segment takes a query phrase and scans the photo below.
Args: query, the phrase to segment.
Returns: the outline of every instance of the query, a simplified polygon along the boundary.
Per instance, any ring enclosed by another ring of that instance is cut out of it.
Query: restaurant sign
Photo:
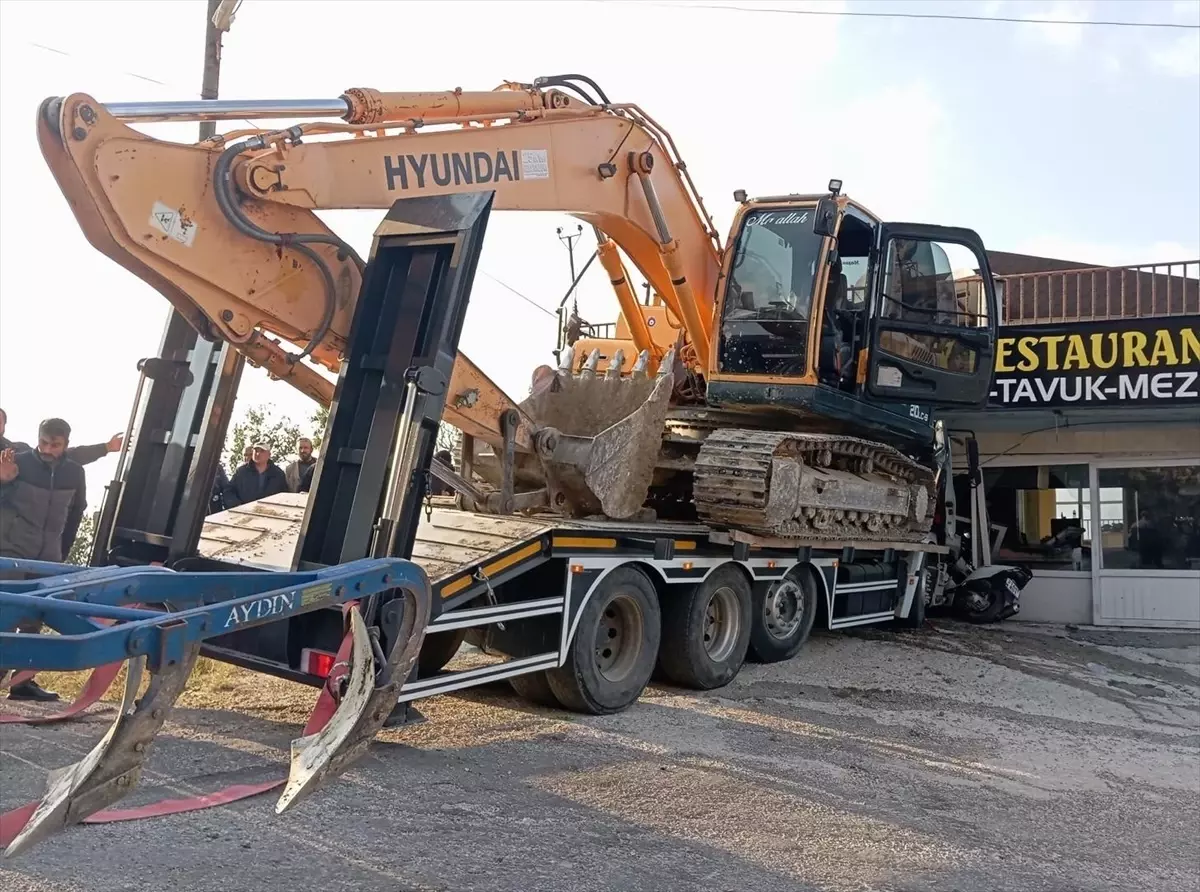
[[[1021,326],[1003,326],[999,329],[993,382],[988,408],[1044,408],[1162,406],[1200,406],[1200,315],[1158,318]]]

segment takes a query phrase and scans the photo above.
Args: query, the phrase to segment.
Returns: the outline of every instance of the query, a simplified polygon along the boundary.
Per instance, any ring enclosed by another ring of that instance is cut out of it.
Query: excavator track
[[[931,530],[935,501],[934,472],[891,447],[859,438],[829,434],[809,434],[748,430],[724,430],[711,434],[702,445],[694,467],[693,497],[700,520],[716,527],[738,529],[760,535],[801,540],[811,538],[828,539],[831,535],[858,540],[919,541]]]

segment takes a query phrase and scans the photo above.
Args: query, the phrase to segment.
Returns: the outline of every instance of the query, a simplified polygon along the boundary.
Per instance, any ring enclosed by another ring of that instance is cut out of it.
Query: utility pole
[[[134,542],[156,541],[159,561],[194,554],[207,511],[245,360],[228,342],[214,342],[199,336],[186,317],[170,309],[154,363],[144,359],[138,367],[142,377],[114,479],[106,487],[89,558],[89,566],[109,566],[111,555]],[[206,101],[218,98],[222,33],[228,30],[240,0],[208,0],[201,96]],[[215,122],[200,122],[200,141],[216,135]],[[157,437],[141,438],[142,429],[157,429]],[[127,504],[121,500],[127,486],[134,495]]]
[[[568,249],[571,280],[573,283],[576,278],[574,259],[574,248],[575,242],[581,237],[582,231],[582,224],[577,226],[577,233],[564,235],[562,226],[557,228],[556,232],[560,241],[564,242]]]
[[[202,100],[214,100],[218,98],[222,39],[223,31],[229,27],[225,22],[225,29],[218,27],[218,13],[222,11],[223,0],[208,0],[201,96]],[[199,124],[199,137],[201,141],[215,136],[216,126],[214,121],[204,121]]]

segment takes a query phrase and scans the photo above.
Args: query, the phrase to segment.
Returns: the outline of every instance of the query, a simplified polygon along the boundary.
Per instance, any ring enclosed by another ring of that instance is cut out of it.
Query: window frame
[[[1103,543],[1098,554],[1093,546],[1092,574],[1094,579],[1094,591],[1098,592],[1101,577],[1114,578],[1136,578],[1143,577],[1196,579],[1200,584],[1200,570],[1139,568],[1133,569],[1105,569],[1104,564]],[[1140,468],[1146,467],[1146,458],[1125,458],[1093,459],[1090,463],[1090,478],[1093,516],[1097,516],[1100,509],[1099,486],[1100,471]],[[1189,456],[1152,459],[1156,467],[1200,467],[1200,454]]]

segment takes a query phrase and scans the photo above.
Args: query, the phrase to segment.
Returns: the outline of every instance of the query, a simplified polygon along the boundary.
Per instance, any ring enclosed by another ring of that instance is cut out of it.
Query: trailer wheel
[[[517,695],[532,704],[554,709],[562,709],[562,705],[551,688],[545,670],[514,676],[508,679],[511,686]]]
[[[661,615],[655,587],[643,572],[633,567],[617,567],[599,583],[583,609],[564,666],[546,671],[549,688],[563,706],[574,711],[598,715],[622,711],[636,701],[649,681],[656,662],[661,632]]]
[[[429,677],[441,671],[455,656],[465,640],[467,628],[432,634],[427,634],[423,642],[418,658],[418,672],[420,677]]]
[[[819,590],[809,572],[793,569],[781,579],[768,584],[754,585],[749,652],[751,657],[760,663],[773,663],[789,659],[799,651],[808,639],[818,611]]]
[[[669,595],[663,605],[663,632],[658,661],[663,677],[677,684],[700,690],[708,690],[724,686],[733,680],[744,663],[750,638],[752,606],[752,587],[738,566],[728,565],[716,570],[698,585],[689,587],[686,593]]]

